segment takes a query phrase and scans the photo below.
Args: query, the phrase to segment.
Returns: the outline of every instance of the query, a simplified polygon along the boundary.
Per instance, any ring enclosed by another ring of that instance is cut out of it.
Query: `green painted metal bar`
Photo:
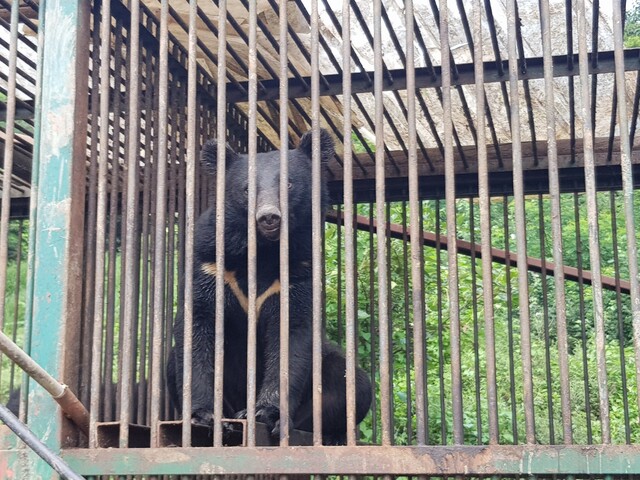
[[[24,467],[24,457],[25,455],[24,450],[13,449],[5,450],[0,449],[0,478],[11,480],[15,480],[31,478],[28,474]],[[5,426],[1,424],[0,429],[8,430],[12,436],[14,434]],[[0,438],[4,432],[0,430]]]
[[[44,37],[41,68],[42,79],[37,96],[42,117],[36,132],[38,157],[33,161],[37,170],[36,199],[37,222],[34,226],[36,233],[33,245],[32,269],[33,273],[32,297],[26,300],[31,306],[31,341],[29,349],[34,360],[53,376],[72,386],[76,380],[65,365],[77,364],[79,360],[73,348],[66,349],[64,345],[77,345],[81,310],[84,198],[84,168],[86,156],[88,49],[80,47],[88,44],[88,2],[81,0],[49,0],[41,3]],[[62,416],[54,400],[41,388],[37,387],[30,394],[29,428],[53,451],[59,451],[61,447],[73,445],[76,441],[76,432]],[[28,469],[33,478],[52,478],[50,467],[31,452],[28,458]]]
[[[637,474],[640,470],[640,452],[637,445],[599,446],[544,446],[538,445],[516,446],[449,446],[407,447],[364,446],[358,447],[283,447],[259,448],[239,447],[203,448],[65,450],[62,458],[74,469],[82,475],[125,475],[236,474],[241,475],[264,474],[425,475],[490,475],[513,474],[540,475],[573,474],[605,475]]]

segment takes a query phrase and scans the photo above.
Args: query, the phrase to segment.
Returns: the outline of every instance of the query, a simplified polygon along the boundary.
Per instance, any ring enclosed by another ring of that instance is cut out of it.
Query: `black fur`
[[[288,152],[290,186],[289,190],[290,346],[290,391],[289,406],[294,428],[310,431],[311,427],[312,280],[311,275],[312,244],[311,225],[311,168],[312,136],[309,132],[302,137],[299,147]],[[203,270],[216,262],[215,247],[215,208],[209,208],[199,219],[196,225],[194,267],[192,421],[210,426],[213,416],[214,393],[213,388],[214,357],[215,276]],[[279,182],[280,152],[274,151],[257,155],[257,211],[256,220],[258,235],[257,292],[258,298],[279,280]],[[232,272],[239,288],[247,296],[247,156],[235,153],[227,144],[225,159],[226,169],[225,220],[225,272]],[[257,419],[267,424],[274,436],[279,435],[279,361],[280,297],[276,294],[267,298],[262,305],[258,320],[257,403]],[[238,297],[227,284],[225,288],[225,338],[223,418],[246,416],[246,393],[247,315]],[[323,346],[323,435],[326,443],[339,443],[344,441],[346,429],[345,360],[339,349],[325,340]],[[183,307],[176,314],[174,333],[175,347],[168,360],[167,377],[171,398],[176,409],[181,407],[183,357]],[[357,422],[361,421],[369,410],[372,398],[371,383],[364,371],[357,369]],[[203,146],[201,159],[210,172],[216,172],[218,143],[211,141]],[[323,167],[334,154],[333,140],[323,129],[320,136],[320,148]],[[327,188],[322,181],[322,204],[324,211],[328,206]]]

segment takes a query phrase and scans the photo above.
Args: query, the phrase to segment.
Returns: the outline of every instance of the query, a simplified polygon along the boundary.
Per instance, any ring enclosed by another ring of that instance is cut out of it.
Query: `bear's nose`
[[[277,209],[266,209],[258,213],[258,223],[267,228],[272,229],[279,227],[281,218],[280,213]]]
[[[277,226],[280,222],[280,217],[279,215],[275,213],[271,213],[271,214],[264,215],[260,217],[259,222],[267,226]]]

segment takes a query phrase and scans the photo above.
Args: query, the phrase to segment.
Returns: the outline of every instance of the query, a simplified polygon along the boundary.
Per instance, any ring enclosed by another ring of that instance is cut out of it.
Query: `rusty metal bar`
[[[405,351],[404,360],[406,388],[406,398],[405,402],[406,410],[406,421],[405,425],[407,437],[410,444],[413,442],[414,433],[413,422],[413,403],[412,405],[413,392],[411,375],[412,359],[412,353],[411,345],[413,332],[411,319],[410,298],[410,290],[409,281],[410,277],[407,220],[407,201],[402,201],[402,226],[403,234],[402,243],[403,299],[404,331]],[[416,377],[416,383],[423,383],[423,376]],[[411,264],[417,263],[420,267],[420,257]],[[418,437],[418,442],[425,442]],[[419,210],[419,202],[415,209]],[[422,297],[418,300],[422,303]],[[424,406],[424,402],[418,404]],[[423,396],[420,400],[424,400]]]
[[[258,320],[256,307],[257,287],[257,243],[256,220],[257,186],[257,167],[256,163],[257,147],[257,96],[258,86],[257,15],[257,1],[249,1],[249,37],[248,41],[249,51],[249,74],[248,137],[248,206],[247,211],[248,233],[248,250],[247,254],[248,286],[247,365],[247,444],[250,448],[256,445],[256,418],[257,372],[257,324]]]
[[[355,383],[356,379],[357,347],[356,322],[357,312],[356,277],[355,265],[356,261],[356,230],[354,226],[354,218],[355,214],[353,190],[352,120],[351,99],[351,79],[350,75],[344,75],[342,92],[343,104],[343,125],[344,129],[343,138],[343,169],[344,205],[346,284],[345,288],[346,306],[345,312],[346,328],[345,336],[346,344],[346,371],[347,445],[352,446],[356,444],[356,396]],[[351,72],[351,17],[350,0],[342,0],[342,53],[343,57],[342,70],[346,72]]]
[[[184,289],[183,355],[183,386],[182,439],[183,445],[192,445],[191,433],[192,388],[193,376],[192,368],[193,332],[193,274],[195,211],[195,185],[197,154],[196,131],[197,100],[196,96],[197,88],[197,0],[190,0],[189,7],[188,51],[187,70],[187,95],[186,134],[187,138],[186,155],[185,204],[185,244]],[[222,370],[217,371],[220,376],[220,390],[214,390],[220,393],[214,399],[214,445],[218,446],[222,439],[222,431],[220,420],[222,413]],[[218,81],[224,82],[226,60],[219,66]],[[224,355],[219,351],[224,347],[220,345],[222,339],[215,338],[215,357]],[[223,312],[216,310],[216,335],[218,332],[219,322],[223,320]],[[216,309],[224,300],[219,299],[220,290],[216,283]],[[224,228],[215,231],[222,237],[222,244],[224,250]],[[218,95],[224,95],[224,88],[218,82]],[[220,148],[217,156],[224,155],[225,148]],[[224,256],[221,263],[218,263],[220,269],[224,269]],[[221,43],[226,46],[224,34]],[[218,200],[224,204],[224,195]],[[222,119],[222,128],[226,127],[226,123]],[[220,288],[224,293],[224,282]],[[218,108],[218,121],[221,109]],[[170,234],[174,236],[173,226]],[[216,256],[218,253],[218,247],[216,243]],[[224,161],[220,168],[224,170]],[[223,174],[222,182],[226,178]],[[217,275],[216,282],[220,281]],[[223,130],[225,137],[227,132]]]
[[[168,0],[162,0],[160,12],[160,18],[157,101],[158,117],[156,128],[157,146],[156,178],[155,199],[155,235],[153,264],[154,280],[152,322],[152,329],[151,388],[152,393],[150,409],[151,441],[151,447],[159,447],[159,426],[161,407],[160,389],[164,366],[162,360],[163,332],[162,326],[164,322],[165,266],[166,219],[167,193],[166,184],[167,152],[168,84]]]
[[[615,0],[612,5],[613,9],[613,20],[615,71],[618,104],[620,140],[621,144],[621,162],[624,206],[627,243],[627,252],[631,293],[633,340],[635,356],[636,397],[640,411],[640,278],[638,270],[638,250],[636,233],[633,178],[631,163],[631,147],[627,112],[626,81],[624,71],[624,54],[622,9],[621,0]]]
[[[549,161],[549,188],[551,199],[551,215],[553,258],[555,265],[564,265],[560,199],[560,190],[557,155],[555,111],[555,99],[553,75],[550,14],[549,0],[540,0],[540,15],[543,49],[546,115],[547,125],[547,154]],[[572,443],[572,425],[569,376],[569,362],[564,270],[560,268],[554,271],[555,283],[555,305],[560,383],[561,406],[563,430],[563,440],[566,445]]]
[[[312,361],[313,365],[313,438],[314,446],[322,446],[322,431],[323,419],[322,404],[323,396],[322,373],[322,313],[323,309],[322,300],[322,267],[323,263],[322,248],[322,239],[324,227],[323,208],[321,197],[323,170],[321,155],[320,120],[320,98],[319,75],[320,68],[319,51],[319,31],[320,25],[318,5],[318,0],[311,0],[311,90],[312,144],[312,245],[313,309]]]
[[[370,318],[369,330],[370,336],[370,370],[372,382],[376,385],[376,353],[377,337],[375,325],[375,290],[376,292],[375,283],[374,236],[374,221],[373,204],[368,203],[368,244],[369,258],[368,260],[369,274],[368,282],[369,286],[368,294],[369,302],[368,306]],[[378,438],[378,396],[374,394],[371,407],[372,425],[372,438],[375,443]]]
[[[625,339],[624,312],[622,304],[622,295],[620,287],[620,259],[617,226],[618,228],[616,197],[616,192],[612,191],[609,193],[610,203],[612,244],[613,258],[616,282],[616,290],[615,294],[616,302],[616,312],[618,333],[620,368],[620,376],[622,384],[622,393],[625,439],[626,443],[631,444],[631,433],[632,425],[629,413],[629,396],[627,367],[626,366]]]
[[[455,444],[462,444],[464,440],[462,393],[460,342],[460,321],[457,249],[455,181],[455,176],[453,152],[453,128],[451,94],[451,60],[449,48],[449,11],[447,1],[440,1],[440,31],[442,78],[442,98],[444,123],[446,205],[446,220],[447,242],[452,248],[448,249],[448,291],[450,326],[450,354],[451,358],[453,425],[453,436]]]
[[[92,20],[94,25],[91,34],[91,42],[94,47],[91,51],[91,84],[92,93],[89,104],[90,117],[88,121],[88,128],[90,132],[88,140],[88,148],[90,152],[87,159],[89,164],[86,184],[87,191],[84,246],[83,255],[85,259],[83,263],[83,318],[87,320],[80,325],[82,346],[79,364],[79,383],[71,388],[77,389],[80,400],[85,406],[90,404],[91,389],[89,387],[91,380],[92,337],[93,323],[90,319],[94,316],[94,304],[96,251],[98,167],[99,96],[98,91],[99,78],[100,50],[98,46],[101,20],[100,9],[95,8],[92,12]]]
[[[232,471],[238,475],[264,473],[267,464],[270,471],[285,474],[351,474],[374,475],[392,474],[401,475],[431,475],[439,477],[449,475],[482,476],[508,474],[521,471],[525,465],[528,475],[581,474],[588,471],[592,475],[612,474],[627,475],[640,472],[640,460],[637,455],[637,445],[598,446],[550,446],[536,445],[514,446],[495,445],[491,446],[433,446],[411,447],[389,446],[353,447],[302,447],[268,448],[228,447],[221,449],[188,448],[174,449],[175,454],[167,455],[167,449],[124,450],[104,449],[93,451],[82,449],[65,449],[62,456],[72,468],[85,475],[145,475],[162,474],[171,475],[188,474],[197,471],[204,475],[224,474]]]
[[[169,80],[175,88],[169,91],[169,117],[168,130],[170,138],[169,147],[170,154],[167,159],[167,176],[168,184],[164,184],[168,191],[167,225],[166,230],[166,244],[164,262],[164,267],[166,274],[166,284],[164,302],[164,313],[166,329],[165,338],[173,338],[174,332],[173,305],[166,298],[173,298],[177,287],[175,279],[176,235],[175,236],[176,220],[174,213],[176,202],[176,185],[178,181],[177,162],[184,157],[179,157],[183,151],[177,135],[172,132],[186,132],[186,123],[184,109],[188,85],[182,80],[173,80],[170,76]],[[171,342],[166,342],[165,359],[170,355]],[[183,364],[183,376],[189,373],[189,368],[185,369]],[[183,344],[183,355],[189,346]],[[192,411],[187,410],[189,419]],[[186,251],[185,245],[182,252]],[[185,301],[183,292],[182,300]],[[184,397],[181,404],[184,405]],[[183,252],[183,257],[187,255]]]
[[[10,43],[9,54],[9,65],[7,89],[7,114],[5,126],[5,134],[3,158],[2,187],[2,200],[0,212],[0,296],[3,306],[6,293],[7,279],[8,241],[12,184],[12,176],[14,159],[16,98],[17,71],[18,27],[19,0],[14,0],[11,9]],[[5,307],[0,309],[0,332],[4,330],[5,314]],[[0,368],[2,363],[2,357],[0,353]]]
[[[480,329],[478,316],[479,302],[473,301],[472,305],[473,321],[474,368],[474,377],[476,388],[476,412],[477,444],[483,444],[483,434],[482,399],[481,391],[482,387],[481,378],[481,363],[480,356],[481,352],[480,345]],[[472,295],[472,299],[479,299],[477,273],[478,263],[475,253],[472,252],[471,259]],[[476,245],[475,206],[474,199],[470,198],[468,202],[469,206],[469,224],[470,238],[472,245]]]
[[[439,198],[435,202],[435,209],[436,223],[435,227],[437,236],[435,245],[436,255],[436,284],[437,320],[437,337],[438,358],[437,365],[438,371],[437,375],[438,379],[440,415],[440,441],[443,445],[447,443],[447,431],[446,410],[444,360],[444,343],[443,334],[444,330],[443,313],[443,302],[442,295],[443,287],[442,274],[441,237],[441,204]]]
[[[576,260],[577,269],[579,273],[578,279],[579,295],[579,313],[581,332],[582,370],[584,385],[585,414],[586,418],[587,442],[589,444],[593,443],[591,406],[590,401],[590,392],[589,355],[587,347],[588,342],[587,333],[585,301],[584,278],[582,274],[583,270],[583,258],[581,234],[581,219],[578,192],[573,195],[574,202],[573,203],[575,230]]]
[[[380,350],[380,390],[382,435],[381,440],[382,445],[390,445],[392,441],[391,420],[393,413],[391,409],[391,379],[389,365],[389,347],[390,341],[388,332],[389,316],[388,308],[389,302],[389,296],[387,278],[388,274],[386,262],[387,252],[386,234],[378,229],[377,242],[378,297],[379,342]],[[376,141],[375,162],[376,202],[376,217],[380,222],[385,220],[385,166],[383,82],[382,25],[382,0],[373,0],[374,58],[375,131]]]
[[[510,0],[507,2],[509,70],[510,113],[513,150],[513,180],[515,209],[518,268],[519,314],[521,329],[521,349],[524,387],[524,402],[526,437],[527,443],[535,443],[535,433],[533,391],[529,305],[529,293],[526,263],[526,220],[524,206],[522,153],[521,148],[519,95],[518,72],[518,59],[516,46],[517,28],[516,0]]]
[[[134,327],[137,317],[137,267],[139,262],[138,253],[138,176],[139,156],[138,152],[140,123],[139,107],[140,71],[140,0],[131,0],[131,25],[128,38],[129,65],[127,87],[129,96],[128,111],[127,151],[126,155],[127,175],[126,220],[124,230],[126,257],[124,261],[122,289],[125,293],[123,315],[121,319],[120,330],[122,338],[120,354],[121,361],[120,382],[120,420],[121,424],[119,444],[121,448],[127,447],[129,439],[129,425],[131,421],[131,387],[133,383],[133,339]]]
[[[142,290],[140,294],[140,310],[139,333],[139,343],[137,347],[138,355],[138,363],[137,370],[141,374],[136,382],[137,390],[137,409],[136,424],[148,426],[150,422],[147,415],[149,405],[147,401],[147,388],[150,381],[148,374],[151,366],[147,369],[149,348],[148,334],[150,323],[149,301],[153,291],[149,289],[150,275],[149,235],[150,227],[149,219],[151,206],[150,201],[152,185],[151,150],[151,137],[153,117],[153,105],[155,85],[153,74],[153,66],[152,57],[147,50],[145,57],[145,77],[146,91],[144,97],[145,124],[144,129],[144,151],[143,155],[144,161],[142,184],[141,241],[140,268],[141,268],[140,283]]]
[[[218,392],[214,399],[214,409],[213,442],[215,447],[222,446],[222,418],[224,385],[223,381],[224,363],[224,329],[225,287],[224,279],[225,267],[225,217],[224,213],[226,193],[226,148],[218,148],[216,168],[216,242],[215,249],[217,269],[216,275],[215,306],[215,344],[214,367],[214,392]],[[216,117],[217,127],[217,139],[221,146],[225,144],[227,135],[226,128],[226,65],[227,24],[226,20],[227,10],[227,0],[219,0],[218,25],[219,29],[218,42],[217,113]],[[198,0],[191,0],[192,6]],[[191,61],[196,62],[194,49],[194,57]]]
[[[86,434],[89,429],[89,414],[85,408],[67,386],[59,382],[18,346],[12,342],[10,338],[0,331],[0,350],[12,361],[19,365],[27,374],[47,391],[60,406],[65,414]]]
[[[546,267],[547,250],[546,243],[546,230],[544,214],[544,200],[542,195],[537,195],[538,215],[538,227],[537,232],[542,268],[540,276],[540,281],[542,293],[542,307],[545,367],[545,375],[547,395],[547,418],[549,431],[548,444],[556,444],[554,413],[554,392],[552,380],[553,375],[551,361],[551,336],[549,322],[549,310],[548,277]]]
[[[419,446],[427,443],[427,427],[425,405],[426,392],[425,377],[426,364],[424,338],[424,311],[423,307],[424,291],[422,287],[422,277],[421,264],[423,256],[423,251],[419,240],[420,232],[420,205],[418,181],[417,137],[416,98],[416,75],[414,42],[415,32],[415,14],[413,0],[406,0],[405,5],[406,52],[407,88],[407,119],[409,130],[408,146],[409,182],[409,205],[411,241],[411,268],[413,335],[413,357],[415,382],[416,439]],[[405,276],[409,276],[409,272],[405,270]],[[406,241],[406,229],[403,229],[405,236]],[[407,341],[407,351],[410,346]]]
[[[607,381],[604,322],[600,257],[599,256],[600,249],[594,163],[593,152],[593,125],[588,109],[590,102],[587,49],[586,43],[587,39],[585,34],[578,34],[581,107],[581,114],[583,125],[585,182],[586,198],[588,216],[590,261],[591,269],[593,276],[592,282],[593,298],[593,310],[596,335],[596,354],[598,369],[598,381],[602,443],[606,444],[611,442],[609,415],[609,402]],[[579,32],[586,32],[585,0],[577,0],[578,28]]]
[[[483,10],[480,0],[474,0],[473,9],[473,27],[476,91],[476,120],[478,167],[480,225],[481,235],[482,279],[483,295],[487,389],[489,444],[497,444],[499,440],[498,421],[498,410],[496,376],[496,364],[495,341],[493,280],[491,260],[491,204],[489,194],[489,190],[485,111],[487,101],[484,85],[484,72],[482,68],[483,50],[482,26]]]
[[[279,343],[280,349],[279,356],[280,374],[279,378],[280,398],[280,446],[288,446],[290,433],[289,414],[289,396],[290,392],[289,371],[289,353],[290,349],[289,338],[289,240],[288,169],[288,147],[289,143],[288,120],[288,84],[284,79],[288,78],[288,4],[287,0],[280,0],[279,7],[279,32],[280,38],[279,49],[280,73],[279,107],[280,119],[280,181],[279,185],[281,210],[282,214],[280,240],[280,334]],[[321,433],[321,423],[316,424],[319,404],[314,390],[313,412],[314,426],[314,442],[317,436],[315,433],[316,425]],[[318,387],[317,367],[314,355],[313,370],[313,386]],[[318,288],[313,288],[315,301]],[[314,274],[319,266],[314,263]],[[313,282],[315,286],[321,284]],[[313,314],[317,314],[314,307]]]
[[[111,48],[111,19],[110,2],[105,2],[101,5],[100,44],[99,54],[100,58],[99,84],[100,98],[99,113],[100,123],[99,127],[98,188],[96,228],[96,243],[95,282],[93,320],[94,324],[93,331],[91,363],[91,370],[89,444],[90,448],[97,448],[97,423],[100,418],[100,406],[104,393],[101,388],[103,380],[101,376],[103,351],[103,325],[105,313],[105,243],[107,236],[107,203],[108,187],[107,183],[109,155],[109,95]],[[108,378],[110,384],[112,378]]]
[[[123,170],[119,162],[120,157],[119,148],[115,148],[112,156],[111,183],[111,189],[109,193],[109,237],[108,241],[109,249],[108,253],[107,288],[107,302],[105,342],[105,356],[103,364],[104,373],[102,377],[109,380],[113,378],[115,331],[116,276],[117,256],[117,247],[116,242],[119,226],[117,221],[118,217],[120,188],[120,177]],[[104,381],[103,420],[110,421],[115,419],[116,413],[115,389],[112,381]],[[114,104],[113,138],[120,138],[121,130],[120,116],[122,99],[120,95],[115,95]],[[121,55],[115,55],[114,83],[119,90],[122,83],[122,67],[125,60]],[[116,20],[114,51],[122,51],[123,39],[122,21]]]
[[[504,197],[502,202],[503,218],[504,239],[505,251],[508,255],[505,263],[506,269],[505,281],[506,285],[507,309],[508,353],[509,385],[509,393],[512,435],[514,444],[519,443],[518,426],[516,396],[514,349],[515,350],[513,330],[513,295],[510,253],[510,230],[509,219],[508,198]]]

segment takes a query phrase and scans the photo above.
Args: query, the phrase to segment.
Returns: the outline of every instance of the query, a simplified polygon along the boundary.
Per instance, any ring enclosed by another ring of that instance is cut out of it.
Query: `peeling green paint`
[[[83,12],[88,4],[83,0],[48,0],[40,3],[41,28],[45,41],[40,44],[40,70],[41,80],[37,94],[38,107],[42,114],[36,126],[37,156],[33,161],[38,181],[33,187],[37,217],[33,247],[32,269],[33,273],[31,298],[27,299],[30,311],[31,342],[28,349],[35,360],[54,377],[62,379],[65,326],[67,315],[65,303],[72,246],[70,242],[72,221],[77,221],[72,216],[73,180],[73,161],[77,136],[83,133],[77,129],[87,128],[78,119],[78,98],[83,95],[81,77],[88,73],[79,71],[78,55],[87,55],[76,48],[83,31]],[[62,418],[56,403],[42,388],[36,386],[30,392],[29,426],[38,437],[55,451],[60,451]],[[54,478],[54,471],[36,455],[29,452],[30,478]],[[85,158],[77,157],[83,163]]]
[[[125,475],[236,474],[240,475],[261,474],[295,474],[392,475],[433,475],[442,476],[465,475],[481,476],[492,475],[546,475],[559,474],[622,475],[640,473],[640,450],[637,445],[601,446],[539,446],[495,446],[466,446],[390,447],[370,446],[348,447],[270,447],[254,448],[244,447],[129,449],[68,450],[63,452],[63,458],[82,475]]]

